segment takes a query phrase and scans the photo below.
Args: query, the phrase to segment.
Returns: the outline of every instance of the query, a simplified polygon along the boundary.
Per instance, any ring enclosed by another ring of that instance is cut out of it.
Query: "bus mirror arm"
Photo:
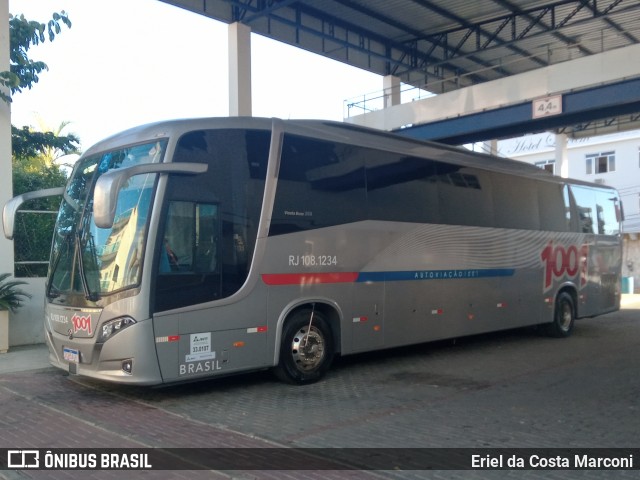
[[[209,165],[202,163],[155,163],[151,164],[145,164],[119,169],[109,171],[101,175],[98,179],[95,186],[93,207],[94,221],[99,228],[112,228],[115,217],[115,212],[118,194],[122,187],[132,176],[155,173],[176,174],[185,174],[194,175],[203,173],[207,171]]]
[[[60,195],[64,195],[64,187],[56,187],[58,188],[53,188],[34,191],[18,195],[7,202],[3,208],[2,217],[3,228],[5,237],[9,240],[12,240],[14,235],[14,227],[16,214],[21,205],[27,201],[40,198],[43,198]]]

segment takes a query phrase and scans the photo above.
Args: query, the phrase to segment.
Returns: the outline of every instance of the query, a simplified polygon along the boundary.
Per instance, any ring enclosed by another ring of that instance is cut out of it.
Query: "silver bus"
[[[63,194],[55,228],[47,282],[44,326],[51,364],[71,373],[126,384],[157,385],[270,368],[285,381],[302,384],[319,380],[337,356],[538,324],[556,338],[570,335],[576,319],[616,311],[620,305],[622,204],[614,188],[559,178],[527,164],[335,122],[246,118],[172,120],[144,126],[115,135],[90,148],[77,162],[65,188],[17,196],[4,207],[3,220],[6,237],[12,237],[14,217],[22,201],[44,195]]]

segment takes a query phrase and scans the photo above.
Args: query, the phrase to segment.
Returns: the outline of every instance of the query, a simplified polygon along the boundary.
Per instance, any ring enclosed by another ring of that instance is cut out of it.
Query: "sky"
[[[31,59],[44,61],[49,67],[32,89],[14,95],[12,107],[12,125],[54,129],[64,122],[71,122],[63,133],[74,133],[80,138],[82,150],[113,134],[134,126],[165,119],[217,116],[228,116],[228,76],[227,25],[156,0],[9,0],[9,12],[14,15],[24,14],[27,19],[46,23],[54,12],[66,11],[73,25],[70,29],[65,28],[54,40],[32,48],[29,53]],[[254,116],[343,120],[343,100],[382,90],[382,77],[317,55],[252,34],[252,95]]]

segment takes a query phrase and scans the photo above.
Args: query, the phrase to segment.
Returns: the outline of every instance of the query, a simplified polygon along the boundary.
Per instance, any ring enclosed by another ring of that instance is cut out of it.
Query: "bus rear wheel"
[[[575,318],[575,313],[574,302],[572,296],[566,292],[563,292],[558,295],[555,305],[554,318],[550,324],[545,325],[546,329],[546,333],[550,336],[558,338],[564,338],[570,336],[573,329]]]
[[[321,379],[329,369],[334,353],[331,331],[323,315],[317,311],[305,309],[295,313],[284,326],[280,351],[279,363],[274,371],[278,378],[288,383],[297,384],[306,384],[315,382]]]

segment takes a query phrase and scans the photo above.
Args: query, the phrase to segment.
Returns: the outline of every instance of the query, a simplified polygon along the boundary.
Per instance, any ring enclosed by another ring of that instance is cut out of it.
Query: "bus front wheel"
[[[558,338],[564,338],[571,335],[575,319],[575,311],[573,298],[568,292],[562,292],[557,297],[555,305],[554,318],[552,322],[546,325],[546,333],[550,336]]]
[[[329,368],[334,354],[331,331],[323,315],[317,311],[304,309],[295,313],[285,325],[283,330],[280,351],[279,363],[275,369],[276,376],[287,383],[298,384],[306,384],[315,382],[322,378]]]

